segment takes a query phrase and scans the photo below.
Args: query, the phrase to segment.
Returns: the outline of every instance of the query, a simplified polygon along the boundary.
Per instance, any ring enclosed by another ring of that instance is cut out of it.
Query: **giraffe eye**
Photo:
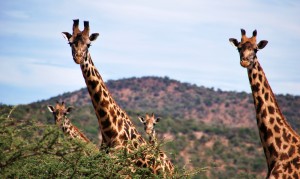
[[[87,44],[87,48],[89,48],[91,45],[92,44]]]

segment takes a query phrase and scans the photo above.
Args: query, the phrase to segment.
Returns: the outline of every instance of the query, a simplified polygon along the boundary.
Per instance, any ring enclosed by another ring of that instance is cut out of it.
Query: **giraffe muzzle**
[[[83,61],[84,57],[83,53],[76,53],[73,58],[73,60],[76,62],[74,63],[81,64]]]
[[[240,62],[240,64],[241,66],[246,68],[250,66],[251,64],[252,63],[248,60],[246,60],[242,59]]]

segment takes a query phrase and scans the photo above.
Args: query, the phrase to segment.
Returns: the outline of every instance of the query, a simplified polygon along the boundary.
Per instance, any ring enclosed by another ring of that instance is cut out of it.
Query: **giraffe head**
[[[158,121],[159,123],[160,118],[159,117],[155,117],[153,113],[152,114],[150,117],[147,113],[144,119],[144,117],[140,117],[140,116],[138,117],[140,121],[144,124],[144,128],[146,132],[148,135],[152,135],[154,132],[154,126],[155,126]]]
[[[242,67],[248,68],[252,68],[254,61],[256,58],[256,54],[258,50],[262,49],[267,45],[268,41],[264,40],[260,41],[257,45],[256,40],[257,32],[255,29],[251,38],[246,37],[246,31],[243,29],[241,29],[241,33],[242,37],[241,38],[241,42],[237,42],[239,41],[233,38],[230,38],[229,41],[236,47],[239,52],[240,56],[240,63]]]
[[[47,106],[50,112],[52,112],[55,119],[55,123],[58,125],[60,125],[63,120],[63,118],[74,108],[72,107],[67,107],[67,109],[64,103],[65,102],[60,103],[57,101],[56,105],[55,106],[54,108],[52,105],[49,105]]]
[[[88,49],[90,46],[92,41],[96,40],[99,35],[99,33],[94,33],[89,36],[89,23],[88,21],[84,21],[84,30],[82,31],[79,30],[79,21],[80,20],[76,19],[74,20],[73,21],[73,31],[72,36],[70,33],[66,32],[62,32],[63,35],[65,39],[67,39],[71,47],[72,51],[72,55],[75,62],[75,63],[79,64],[83,63],[84,60],[87,56]]]

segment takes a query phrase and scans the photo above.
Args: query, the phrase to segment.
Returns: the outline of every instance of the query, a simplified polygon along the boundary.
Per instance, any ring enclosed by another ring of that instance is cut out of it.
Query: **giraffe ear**
[[[67,108],[66,113],[67,114],[71,112],[71,111],[75,108],[71,106]]]
[[[48,105],[47,107],[49,111],[53,113],[54,111],[54,107],[52,105]]]
[[[138,119],[143,123],[145,123],[145,119],[144,118],[139,116]]]
[[[236,47],[238,47],[239,43],[236,39],[232,38],[229,39],[229,40],[232,45]]]
[[[262,49],[267,45],[268,41],[264,40],[260,41],[257,45],[258,49]]]
[[[161,118],[159,117],[157,117],[156,120],[156,122],[159,122]]]
[[[99,35],[99,33],[94,33],[92,34],[91,34],[89,38],[90,40],[91,41],[92,41],[96,40]]]
[[[66,32],[62,32],[63,37],[67,40],[69,41],[69,40],[72,36],[70,33]]]

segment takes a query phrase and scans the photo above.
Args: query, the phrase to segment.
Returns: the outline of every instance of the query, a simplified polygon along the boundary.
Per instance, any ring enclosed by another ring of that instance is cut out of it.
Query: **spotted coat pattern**
[[[89,36],[89,22],[84,20],[84,30],[80,31],[78,27],[79,20],[74,20],[73,29],[73,33],[72,35],[66,32],[63,32],[71,47],[72,51],[72,55],[75,63],[80,64],[81,70],[87,86],[89,94],[91,97],[93,106],[95,110],[102,135],[104,144],[110,148],[117,149],[125,148],[128,152],[132,152],[140,146],[146,145],[146,142],[138,132],[130,119],[124,110],[122,110],[112,97],[103,80],[98,71],[95,67],[88,49],[90,47],[91,41],[95,40],[99,34],[95,33]],[[139,166],[151,168],[155,174],[158,171],[166,171],[171,173],[173,172],[173,168],[163,162],[157,163],[147,160],[151,157],[146,154],[141,158],[137,159],[135,163]],[[163,161],[167,160],[164,153],[165,156],[158,158]]]
[[[300,178],[300,137],[290,126],[281,112],[275,97],[256,55],[257,51],[263,48],[267,43],[267,41],[262,41],[256,45],[256,29],[253,33],[253,37],[249,38],[246,37],[246,33],[242,28],[242,39],[240,43],[235,39],[230,39],[230,41],[238,48],[240,56],[240,63],[243,67],[247,68],[249,80],[253,96],[258,128],[261,141],[267,162],[268,170],[267,178]]]
[[[54,108],[52,105],[48,105],[48,107],[49,111],[53,113],[54,118],[56,125],[60,127],[66,136],[71,138],[72,139],[76,139],[74,138],[81,140],[81,141],[89,143],[90,141],[77,127],[72,124],[70,120],[67,116],[71,109],[71,107],[66,108],[64,102],[60,103],[58,101]]]

